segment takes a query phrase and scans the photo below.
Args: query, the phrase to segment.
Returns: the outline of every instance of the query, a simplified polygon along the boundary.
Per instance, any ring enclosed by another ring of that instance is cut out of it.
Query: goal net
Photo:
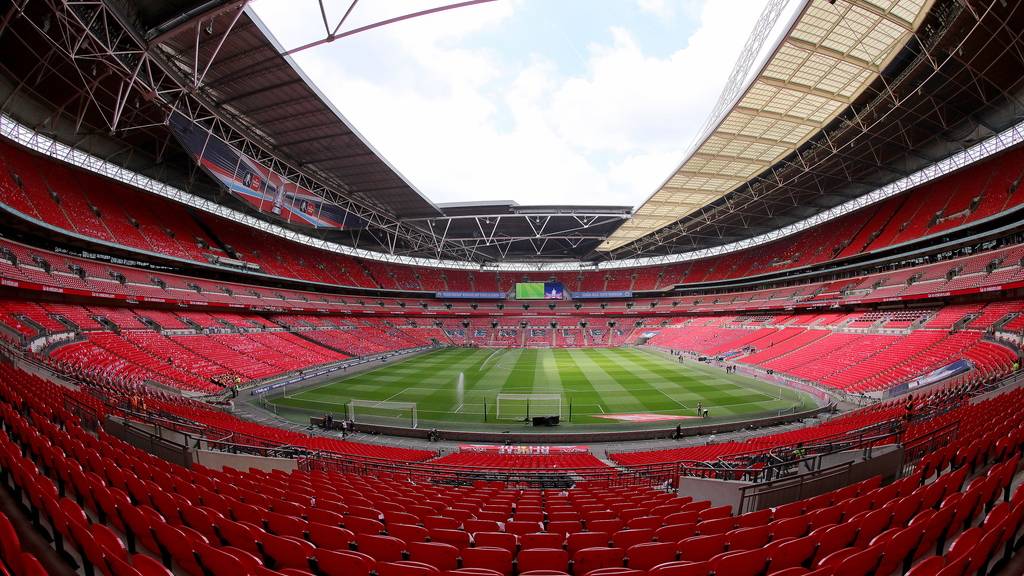
[[[397,422],[408,424],[412,428],[418,428],[417,404],[413,402],[406,402],[361,400],[353,399],[347,405],[347,418],[354,422],[384,423],[393,425]]]
[[[521,420],[543,416],[562,416],[562,396],[558,394],[498,394],[496,398],[496,418],[500,420]]]

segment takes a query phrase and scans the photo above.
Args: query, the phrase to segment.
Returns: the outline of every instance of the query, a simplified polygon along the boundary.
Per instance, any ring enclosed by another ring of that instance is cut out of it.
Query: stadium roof
[[[932,4],[932,0],[838,0],[834,2],[817,1],[808,3],[791,29],[733,108],[678,169],[636,212],[631,220],[626,223],[601,246],[601,250],[613,250],[679,220],[727,194],[791,153],[826,126],[843,111],[873,82],[915,31]]]
[[[720,246],[779,230],[907,176],[1019,122],[1024,112],[1024,41],[1014,32],[1024,28],[1024,5],[994,0],[967,4],[953,0],[811,0],[749,87],[711,123],[707,138],[630,222],[628,208],[564,206],[524,207],[510,203],[475,206],[432,205],[360,137],[287,58],[240,1],[103,0],[95,3],[28,2],[19,17],[0,22],[0,51],[26,57],[0,60],[0,111],[40,133],[229,208],[248,209],[206,175],[172,138],[165,122],[171,109],[184,113],[203,127],[339,205],[355,211],[370,224],[363,230],[300,230],[299,234],[398,257],[444,258],[479,263],[513,260],[580,262],[655,257]],[[87,46],[84,52],[70,52],[68,46]]]
[[[223,42],[217,34],[196,34],[190,26],[179,26],[158,34],[154,39],[166,56],[186,73],[191,73],[196,61],[210,63],[200,81],[197,89],[221,112],[228,115],[265,140],[277,153],[293,162],[296,167],[339,186],[338,191],[385,209],[400,218],[417,218],[441,215],[435,206],[421,194],[363,138],[303,73],[249,10],[241,13]]]

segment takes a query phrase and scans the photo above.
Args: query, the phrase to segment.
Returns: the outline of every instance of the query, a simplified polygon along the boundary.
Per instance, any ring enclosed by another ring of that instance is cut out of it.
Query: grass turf
[[[598,417],[602,414],[650,413],[695,416],[697,402],[710,410],[711,419],[732,419],[814,404],[805,394],[692,362],[679,364],[674,358],[658,353],[630,348],[589,349],[443,349],[384,366],[274,398],[269,402],[285,409],[294,408],[342,416],[351,399],[394,402],[416,402],[420,423],[457,423],[483,425],[486,404],[486,423],[506,426],[525,415],[525,402],[503,401],[501,419],[497,418],[495,401],[498,394],[557,394],[562,396],[561,414],[564,424],[615,425],[616,421]],[[393,418],[396,423],[409,422],[408,410],[361,407],[358,415]],[[534,416],[546,411],[545,403],[537,401],[530,410]],[[675,420],[657,423],[663,427],[676,425]],[[702,422],[695,419],[680,421],[683,425]],[[465,380],[461,390],[458,384],[460,373]],[[572,402],[572,422],[566,422]]]

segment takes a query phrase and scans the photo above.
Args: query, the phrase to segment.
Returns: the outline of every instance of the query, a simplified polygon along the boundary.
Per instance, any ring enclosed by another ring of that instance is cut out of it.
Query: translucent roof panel
[[[750,179],[781,160],[817,134],[852,103],[872,82],[910,38],[932,5],[933,0],[811,0],[760,72],[731,110],[679,168],[599,249],[607,251],[616,249],[681,219],[742,186]]]

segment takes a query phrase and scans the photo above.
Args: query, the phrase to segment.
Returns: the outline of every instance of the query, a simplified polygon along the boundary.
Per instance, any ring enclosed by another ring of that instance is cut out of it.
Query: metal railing
[[[873,433],[859,433],[847,437],[809,444],[798,447],[781,447],[766,451],[759,451],[727,456],[716,461],[704,462],[684,462],[680,467],[680,475],[685,476],[760,483],[798,475],[801,468],[810,472],[822,469],[826,457],[834,454],[856,450],[862,450],[864,459],[870,458],[874,447],[899,443],[901,432],[898,428],[887,432]]]
[[[771,505],[776,505],[786,502],[793,502],[825,492],[822,487],[840,487],[852,483],[853,462],[845,462],[834,466],[822,469],[817,469],[783,478],[765,481],[740,488],[738,514],[756,511]]]
[[[381,476],[413,482],[449,485],[472,485],[482,482],[495,482],[509,487],[530,488],[564,488],[579,483],[599,483],[611,486],[677,486],[679,467],[676,463],[651,465],[631,468],[617,468],[606,466],[563,469],[534,469],[457,466],[426,462],[397,462],[392,460],[368,458],[363,456],[343,456],[335,453],[317,452],[298,458],[299,470],[312,471],[324,471],[367,476]]]

